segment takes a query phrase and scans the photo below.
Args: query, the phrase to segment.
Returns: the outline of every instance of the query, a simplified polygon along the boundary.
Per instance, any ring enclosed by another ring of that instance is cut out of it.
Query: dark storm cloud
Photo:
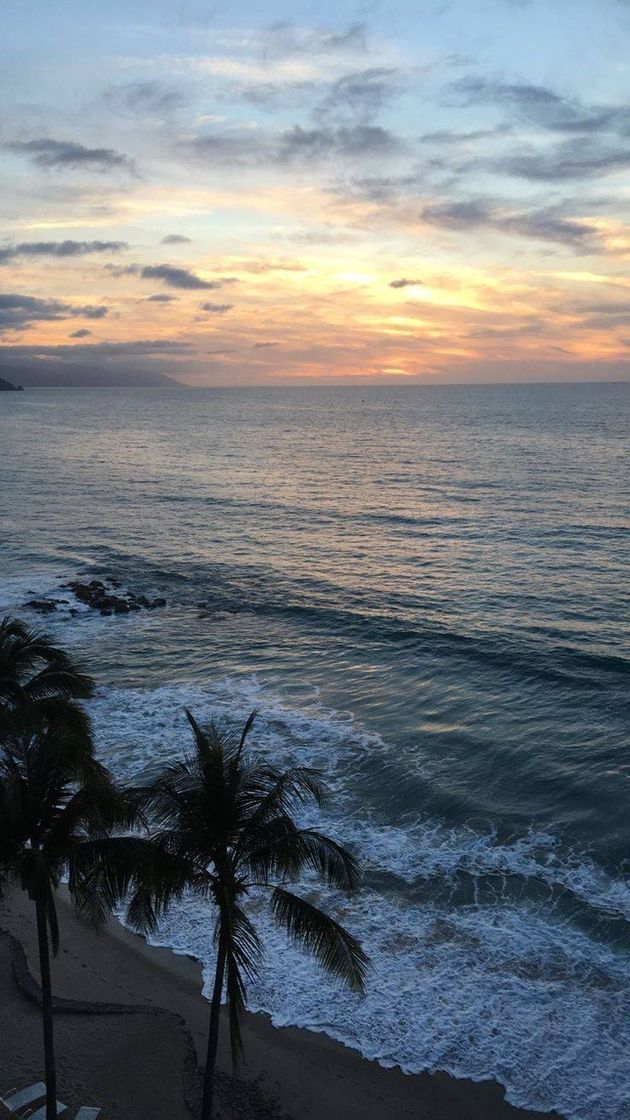
[[[186,236],[178,234],[168,234],[162,238],[160,243],[168,245],[184,244],[188,244],[192,243],[190,238]]]
[[[96,253],[122,251],[128,249],[128,244],[123,241],[85,241],[66,240],[59,242],[48,241],[34,242],[24,242],[0,247],[0,265],[16,258],[25,257],[50,256],[60,258],[80,256]]]
[[[109,86],[103,95],[103,99],[108,107],[120,112],[134,114],[142,116],[161,116],[180,108],[186,103],[182,93],[157,81],[144,81]]]
[[[234,304],[216,304],[208,302],[200,304],[200,310],[204,311],[211,314],[223,314],[233,308]]]
[[[394,280],[389,283],[389,286],[394,289],[403,289],[409,286],[423,285],[423,281],[419,279],[412,279],[402,278]]]
[[[528,83],[513,83],[477,76],[468,76],[451,84],[450,91],[466,104],[488,103],[511,109],[519,118],[551,131],[584,133],[607,131],[627,132],[630,127],[630,110],[625,106],[587,106],[574,99],[565,98],[549,87]]]
[[[136,264],[125,266],[108,265],[106,267],[110,274],[118,278],[125,275],[136,275],[143,279],[158,280],[173,288],[188,290],[212,290],[220,288],[225,284],[235,282],[233,278],[225,278],[209,281],[204,280],[189,269],[178,267],[166,263],[153,266],[143,266]]]
[[[589,223],[564,217],[556,210],[550,208],[524,211],[515,211],[499,205],[493,200],[475,198],[464,201],[430,205],[422,210],[421,217],[429,224],[452,230],[466,230],[478,228],[488,228],[503,232],[546,241],[557,242],[576,248],[589,248],[598,231]]]
[[[38,167],[49,170],[62,170],[66,169],[94,171],[101,173],[120,170],[135,173],[135,165],[128,157],[110,148],[89,148],[77,142],[41,138],[28,141],[16,141],[5,146],[8,150],[27,156]]]
[[[490,169],[515,177],[537,182],[558,182],[591,178],[621,171],[630,167],[630,146],[605,146],[596,141],[583,139],[576,139],[556,146],[549,150],[522,150],[488,163]]]
[[[86,305],[72,305],[58,300],[46,299],[15,293],[1,293],[0,298],[0,330],[20,330],[36,321],[54,321],[77,317],[100,319],[108,314],[109,308],[104,306]]]

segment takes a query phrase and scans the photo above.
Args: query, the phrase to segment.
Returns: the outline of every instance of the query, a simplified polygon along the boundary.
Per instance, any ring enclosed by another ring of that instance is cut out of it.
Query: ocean
[[[92,706],[100,754],[118,776],[137,779],[190,745],[184,705],[200,719],[243,720],[253,707],[260,709],[252,744],[277,763],[305,762],[325,770],[332,796],[323,824],[364,860],[365,888],[358,899],[332,898],[331,907],[362,938],[373,964],[365,999],[332,985],[272,927],[257,898],[252,911],[268,947],[265,972],[249,990],[249,1005],[275,1021],[327,1032],[368,1056],[409,1071],[441,1069],[462,1077],[499,1079],[516,1105],[558,1111],[571,1120],[628,1120],[630,1073],[630,807],[628,585],[630,489],[628,463],[630,384],[554,386],[382,387],[203,390],[32,390],[0,397],[0,613],[13,612],[53,633],[96,673],[100,688]],[[166,608],[111,618],[64,602],[67,579],[110,576],[132,591],[166,597]],[[158,939],[211,965],[211,919],[195,902],[173,909]],[[23,604],[42,594],[58,600],[58,611],[42,619]]]

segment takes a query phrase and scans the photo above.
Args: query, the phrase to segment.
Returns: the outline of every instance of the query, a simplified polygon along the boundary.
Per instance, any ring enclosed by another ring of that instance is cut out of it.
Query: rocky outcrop
[[[153,609],[166,606],[166,601],[163,597],[151,599],[143,595],[137,595],[131,592],[121,592],[112,590],[114,583],[118,588],[118,581],[112,581],[110,586],[99,580],[93,580],[88,583],[73,581],[68,586],[78,601],[98,611],[103,615],[120,614],[126,614],[144,609]]]
[[[73,581],[66,586],[67,590],[71,591],[78,602],[106,616],[117,615],[124,615],[142,610],[151,610],[166,607],[166,598],[160,597],[151,599],[144,595],[137,595],[128,591],[119,591],[120,585],[118,580],[110,579],[107,583],[95,579],[88,582]],[[48,598],[44,599],[30,599],[24,606],[43,614],[53,613],[61,606],[69,606],[69,599]],[[70,607],[70,614],[77,615],[77,609]]]

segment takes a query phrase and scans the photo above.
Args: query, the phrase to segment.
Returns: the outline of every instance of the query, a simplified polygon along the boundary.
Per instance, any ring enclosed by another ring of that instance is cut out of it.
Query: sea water
[[[276,764],[306,763],[323,769],[332,793],[322,824],[363,858],[366,885],[357,899],[323,896],[311,882],[305,887],[360,936],[373,962],[366,997],[360,998],[330,983],[270,922],[262,896],[252,899],[252,914],[268,949],[264,974],[248,991],[249,1007],[267,1011],[276,1024],[297,1024],[325,1032],[387,1065],[502,1081],[513,1104],[558,1111],[572,1120],[628,1120],[630,1072],[628,645],[629,385],[226,390],[35,390],[0,397],[0,613],[10,611],[49,630],[95,672],[100,688],[92,707],[100,754],[120,777],[138,779],[190,746],[185,705],[199,718],[242,722],[253,707],[260,711],[251,744]],[[108,618],[76,605],[63,586],[69,579],[109,577],[133,591],[166,597],[167,608]],[[159,940],[212,965],[212,914],[187,901],[171,911]],[[23,607],[27,600],[44,594],[59,601],[58,611],[43,619]]]

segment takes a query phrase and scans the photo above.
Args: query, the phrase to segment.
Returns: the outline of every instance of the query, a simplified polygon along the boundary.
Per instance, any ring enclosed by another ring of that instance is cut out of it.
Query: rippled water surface
[[[301,759],[326,768],[334,794],[326,826],[364,854],[367,888],[359,901],[334,903],[365,941],[375,966],[365,1001],[327,986],[254,908],[270,947],[270,970],[251,993],[250,1006],[267,1009],[278,1023],[297,1022],[332,1034],[384,1062],[502,1080],[515,1103],[560,1111],[573,1120],[627,1120],[630,1041],[628,839],[630,828],[630,756],[628,752],[628,385],[573,386],[231,391],[34,390],[0,397],[0,608],[17,610],[36,593],[68,598],[61,587],[72,575],[115,576],[129,589],[165,595],[167,609],[111,619],[86,610],[73,619],[63,603],[45,624],[92,666],[102,684],[93,708],[102,754],[120,774],[137,776],[185,745],[184,703],[202,717],[241,718],[259,706],[258,746],[279,761]],[[208,916],[186,904],[169,918],[162,940],[209,960]]]

